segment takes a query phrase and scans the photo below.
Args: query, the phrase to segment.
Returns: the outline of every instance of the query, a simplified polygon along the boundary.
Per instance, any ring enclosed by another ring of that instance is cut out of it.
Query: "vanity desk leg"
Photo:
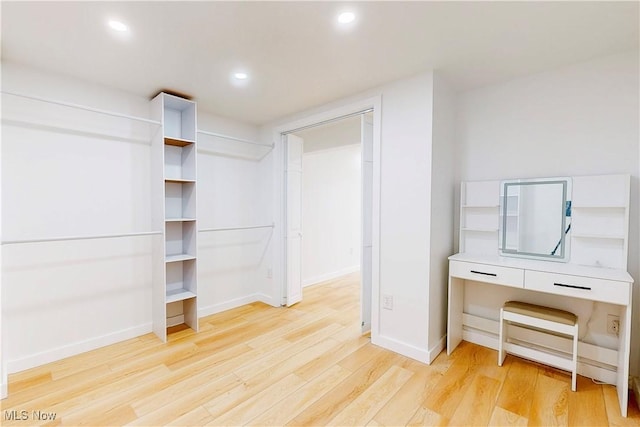
[[[449,276],[448,295],[448,304],[447,347],[447,354],[450,355],[460,343],[462,341],[463,329],[463,314],[464,292],[464,279]]]

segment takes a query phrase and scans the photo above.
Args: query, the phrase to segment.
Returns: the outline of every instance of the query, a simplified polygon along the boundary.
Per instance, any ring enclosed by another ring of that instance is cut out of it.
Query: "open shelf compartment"
[[[165,257],[168,263],[178,261],[177,257],[183,257],[186,259],[194,259],[196,252],[196,221],[182,222],[167,222],[165,230]]]
[[[184,260],[186,261],[175,262],[166,264],[166,303],[170,303],[196,297],[196,267],[195,260]]]

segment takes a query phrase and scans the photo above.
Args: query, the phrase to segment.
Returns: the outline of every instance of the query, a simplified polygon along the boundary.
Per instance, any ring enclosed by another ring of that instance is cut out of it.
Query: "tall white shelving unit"
[[[163,235],[154,239],[153,270],[153,330],[160,339],[166,341],[168,327],[184,324],[198,331],[197,279],[196,160],[197,155],[196,138],[197,129],[196,120],[196,104],[192,101],[165,93],[160,93],[152,101],[152,113],[155,119],[160,120],[162,125],[152,141],[152,220],[154,229],[163,229]]]

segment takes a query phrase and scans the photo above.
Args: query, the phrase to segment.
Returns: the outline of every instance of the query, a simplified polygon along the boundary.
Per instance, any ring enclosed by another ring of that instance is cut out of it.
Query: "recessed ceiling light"
[[[338,17],[338,22],[342,24],[352,23],[355,19],[355,14],[352,12],[342,12]]]
[[[113,20],[109,20],[108,23],[109,27],[115,31],[124,32],[128,31],[128,26],[123,23],[119,21]]]
[[[233,74],[234,78],[238,79],[239,80],[245,80],[248,78],[248,74],[244,72],[237,72]]]

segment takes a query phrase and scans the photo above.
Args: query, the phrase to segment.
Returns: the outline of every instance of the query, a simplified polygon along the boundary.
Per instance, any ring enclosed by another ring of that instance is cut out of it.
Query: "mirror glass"
[[[569,256],[568,237],[570,230],[571,204],[570,196],[571,188],[571,178],[544,178],[542,179],[524,179],[503,181],[501,187],[500,249],[501,255],[543,259],[553,261],[568,261]]]

